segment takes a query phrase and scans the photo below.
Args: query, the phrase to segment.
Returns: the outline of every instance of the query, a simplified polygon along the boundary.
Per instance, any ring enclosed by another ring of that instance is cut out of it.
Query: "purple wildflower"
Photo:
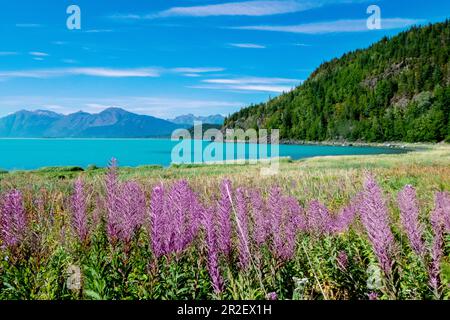
[[[200,203],[196,194],[189,188],[187,196],[187,208],[185,220],[186,227],[185,232],[183,247],[187,247],[196,237],[198,233],[201,226],[201,222],[204,209]]]
[[[248,204],[246,195],[244,189],[238,188],[236,191],[236,202],[237,220],[237,224],[239,244],[239,255],[240,265],[242,269],[247,269],[250,263],[249,237],[248,232]]]
[[[266,295],[266,300],[274,301],[278,300],[278,296],[276,292],[271,292]]]
[[[85,243],[88,238],[88,227],[86,210],[87,206],[86,196],[84,190],[84,185],[83,181],[80,176],[76,181],[74,187],[74,192],[71,199],[72,213],[72,227],[80,242]]]
[[[355,197],[346,207],[344,207],[334,219],[333,226],[333,233],[343,233],[347,231],[350,227],[354,221],[357,215],[359,197]]]
[[[372,175],[367,175],[364,184],[364,189],[359,207],[362,222],[366,230],[374,252],[379,262],[382,269],[386,275],[390,275],[392,268],[392,260],[391,256],[394,245],[394,238],[389,223],[389,213],[386,205],[383,199],[382,191],[376,182]]]
[[[231,238],[232,230],[231,219],[232,205],[231,198],[232,200],[231,192],[232,194],[231,180],[224,180],[221,184],[220,188],[221,196],[219,201],[219,205],[218,209],[220,230],[218,244],[220,249],[225,255],[229,255],[231,252]]]
[[[441,286],[440,273],[440,266],[443,255],[444,245],[444,239],[445,217],[448,213],[447,200],[448,202],[447,194],[443,192],[438,192],[435,197],[435,207],[431,215],[430,219],[434,234],[431,256],[431,262],[429,270],[430,281],[430,286],[434,289],[436,294]]]
[[[269,229],[264,202],[259,191],[257,190],[252,190],[250,193],[250,198],[253,210],[253,215],[254,223],[253,234],[256,245],[260,246],[265,243]]]
[[[145,195],[140,186],[135,182],[126,182],[121,187],[120,201],[118,201],[119,221],[119,237],[125,244],[129,244],[136,233],[142,225],[145,219],[146,207]]]
[[[283,200],[284,208],[284,212],[282,234],[284,238],[283,245],[280,252],[279,251],[279,256],[284,260],[288,260],[292,258],[295,252],[295,249],[298,229],[299,230],[303,229],[306,223],[303,217],[302,213],[302,209],[296,199],[292,197],[285,197],[281,200]]]
[[[328,209],[325,205],[321,203],[317,200],[314,200],[309,203],[307,218],[308,220],[308,227],[310,232],[317,235],[326,235],[332,233],[334,227],[334,223],[333,218]]]
[[[117,177],[117,161],[113,158],[110,163],[108,170],[105,183],[106,183],[106,198],[107,220],[107,232],[109,240],[114,244],[119,239],[120,229],[120,223],[119,200],[120,202],[119,193],[119,183]]]
[[[186,180],[182,180],[175,183],[170,190],[165,208],[166,214],[170,219],[168,222],[170,235],[169,250],[175,252],[182,252],[194,237],[199,221],[199,217],[195,197]]]
[[[284,260],[290,259],[293,255],[295,251],[296,239],[298,231],[306,229],[306,223],[303,211],[298,202],[295,198],[282,196],[280,187],[273,187],[269,193],[268,206],[269,222],[271,226],[272,250],[272,254],[279,259]]]
[[[271,230],[272,236],[272,251],[276,256],[280,252],[283,245],[282,231],[283,221],[282,196],[280,187],[272,187],[269,193],[268,208],[270,217],[269,221],[272,226]]]
[[[293,224],[296,228],[296,232],[299,231],[306,231],[308,227],[307,219],[306,217],[304,208],[300,205],[297,199],[293,197],[287,197],[285,201],[285,204],[288,210],[292,216]]]
[[[417,255],[422,256],[425,251],[425,245],[423,239],[423,227],[419,221],[419,208],[417,203],[416,190],[412,186],[408,185],[398,194],[398,205],[400,209],[401,216],[401,222],[405,231],[407,235],[411,246]]]
[[[444,225],[445,225],[445,231],[450,234],[450,194],[446,192],[441,192],[437,194],[439,205],[440,210]]]
[[[164,246],[163,239],[167,232],[167,228],[165,219],[164,214],[164,188],[162,184],[153,188],[151,197],[150,210],[150,219],[149,234],[150,234],[152,250],[155,256],[158,258],[164,254]]]
[[[378,300],[378,294],[376,292],[372,292],[368,294],[369,301],[370,300]]]
[[[4,195],[1,205],[0,212],[0,236],[5,247],[12,249],[16,248],[24,240],[27,228],[27,220],[25,211],[23,205],[23,197],[21,192],[17,190],[12,190]]]
[[[347,253],[343,250],[339,251],[338,255],[336,258],[337,265],[340,270],[344,272],[347,270],[348,264],[348,257]]]
[[[206,241],[208,253],[208,269],[214,291],[217,295],[223,291],[223,281],[220,273],[219,262],[219,256],[217,242],[216,227],[215,229],[216,224],[214,210],[208,209],[203,211],[203,222],[206,234]]]

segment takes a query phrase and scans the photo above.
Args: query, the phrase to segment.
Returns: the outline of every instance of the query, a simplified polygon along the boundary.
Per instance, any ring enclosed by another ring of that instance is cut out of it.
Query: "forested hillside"
[[[354,51],[322,65],[299,87],[267,102],[245,108],[227,118],[224,127],[259,128],[280,128],[282,139],[309,140],[307,141],[340,140],[378,142],[378,141],[437,142],[450,139],[450,125],[449,121],[450,105],[450,21],[421,27],[415,27],[392,38],[385,38],[367,49]]]

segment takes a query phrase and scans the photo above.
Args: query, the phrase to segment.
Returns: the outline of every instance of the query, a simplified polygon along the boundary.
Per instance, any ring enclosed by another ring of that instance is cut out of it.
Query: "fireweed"
[[[72,228],[81,243],[85,243],[88,238],[88,225],[86,209],[87,206],[83,180],[82,181],[81,177],[76,180],[74,187],[74,192],[71,199],[72,213]]]
[[[425,249],[425,245],[423,239],[423,227],[419,221],[419,209],[416,197],[416,190],[412,186],[408,185],[398,194],[398,203],[400,210],[401,223],[408,237],[410,244],[414,251],[418,256],[423,256]]]
[[[0,238],[5,248],[13,249],[20,245],[24,239],[27,231],[27,219],[23,204],[23,197],[21,192],[17,190],[13,190],[5,194],[0,204],[0,225],[1,229]]]
[[[269,225],[268,220],[266,215],[266,211],[265,204],[260,192],[257,190],[250,190],[250,199],[253,215],[254,224],[253,231],[253,237],[255,242],[257,246],[261,246],[266,242],[269,231]]]
[[[330,239],[334,242],[347,241],[360,233],[355,222],[359,217],[365,229],[372,249],[382,269],[388,277],[391,273],[394,259],[401,258],[393,255],[393,249],[396,244],[390,226],[390,214],[381,190],[373,176],[367,174],[364,184],[364,189],[348,203],[335,212],[317,200],[305,200],[305,209],[295,197],[284,195],[281,188],[277,186],[269,188],[267,196],[263,196],[265,190],[242,187],[233,188],[230,180],[223,180],[210,201],[203,202],[185,180],[151,186],[147,196],[142,185],[135,181],[119,182],[116,162],[113,160],[104,180],[105,193],[96,193],[92,204],[85,194],[89,186],[80,178],[75,181],[69,200],[71,207],[70,226],[79,241],[85,244],[88,249],[104,237],[94,237],[94,233],[102,232],[107,235],[108,243],[127,253],[131,250],[150,251],[151,265],[173,261],[181,263],[183,255],[197,254],[199,266],[204,262],[215,297],[223,297],[236,286],[235,271],[249,277],[253,274],[262,275],[256,282],[263,282],[266,276],[280,278],[284,276],[278,272],[289,272],[287,277],[291,279],[302,270],[292,269],[292,261],[301,261],[303,254],[297,255],[300,241],[306,243],[313,238],[313,244],[324,239]],[[426,257],[422,260],[428,262],[429,285],[437,298],[442,296],[441,264],[444,260],[445,248],[445,233],[448,227],[450,196],[445,192],[437,193],[430,220],[433,232],[433,242],[429,247],[423,239],[426,226],[419,223],[418,218],[419,209],[414,188],[407,185],[398,195],[397,202],[401,213],[400,220],[414,253]],[[33,217],[27,215],[26,202],[34,203],[33,199],[24,200],[21,191],[13,190],[0,195],[0,243],[3,248],[12,249],[10,255],[22,250],[21,243],[28,241],[28,235],[33,233]],[[344,272],[358,268],[355,252],[350,249],[324,253],[333,258],[330,264]],[[285,292],[271,282],[263,284],[260,298],[271,292],[270,298],[275,297],[274,291],[286,298]],[[39,210],[44,212],[51,205],[42,202]],[[272,257],[276,262],[277,268],[272,269]],[[52,197],[44,197],[43,202],[49,202]],[[359,261],[365,261],[364,256],[359,256]],[[308,250],[318,250],[312,245]],[[371,298],[377,297],[377,293],[372,293]],[[237,260],[239,268],[233,268]],[[167,255],[169,259],[159,259]],[[301,265],[309,265],[304,260]],[[356,228],[349,230],[354,223]],[[170,259],[173,254],[177,260]],[[367,289],[363,294],[367,298]]]
[[[434,235],[431,251],[431,262],[429,268],[429,274],[430,278],[429,282],[436,296],[439,297],[441,284],[440,273],[441,262],[444,254],[444,241],[445,221],[449,213],[449,194],[442,192],[440,192],[435,195],[435,206],[430,219]]]
[[[219,220],[220,224],[220,228],[218,244],[221,251],[227,255],[231,254],[231,235],[232,231],[231,216],[232,207],[231,184],[231,180],[224,180],[220,186],[220,197],[218,209]]]
[[[239,242],[238,249],[239,247],[239,259],[240,265],[242,269],[248,269],[251,259],[248,228],[248,205],[247,196],[244,189],[238,188],[236,191],[236,207],[237,227],[237,231]]]
[[[215,213],[213,209],[204,209],[202,217],[206,235],[206,243],[208,254],[208,270],[210,275],[212,286],[214,290],[215,294],[220,294],[223,289],[223,281],[220,273],[219,264],[219,256],[218,247],[216,222],[215,217],[216,217]]]
[[[106,199],[107,221],[107,234],[110,242],[114,244],[118,241],[120,234],[120,228],[119,191],[119,183],[117,177],[117,161],[112,158],[105,181],[106,189]]]
[[[361,196],[362,198],[359,207],[362,222],[366,230],[374,252],[384,273],[388,276],[391,274],[393,261],[392,257],[394,242],[394,238],[390,227],[389,214],[381,189],[376,182],[372,175],[366,175],[364,183],[364,190]]]

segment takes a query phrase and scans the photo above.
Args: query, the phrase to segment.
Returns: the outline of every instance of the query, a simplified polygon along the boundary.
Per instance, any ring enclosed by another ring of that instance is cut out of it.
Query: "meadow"
[[[34,171],[0,172],[0,299],[294,299],[450,299],[450,145],[413,145],[417,151],[394,155],[321,157],[298,161],[282,160],[278,176],[265,177],[260,175],[261,165],[188,165],[165,168],[154,166],[126,168],[112,161],[110,168],[45,168]]]

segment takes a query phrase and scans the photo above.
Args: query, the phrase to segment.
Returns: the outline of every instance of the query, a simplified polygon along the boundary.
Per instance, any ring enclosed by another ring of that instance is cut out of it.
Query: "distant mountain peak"
[[[0,119],[0,137],[31,138],[63,138],[72,137],[95,138],[139,138],[169,136],[173,131],[183,127],[168,121],[150,116],[137,114],[129,112],[121,108],[114,107],[106,109],[99,113],[93,114],[81,111],[67,115],[58,114],[51,111],[43,110],[30,111],[26,110],[22,110],[4,117]]]
[[[124,113],[128,114],[132,112],[130,112],[125,110],[125,109],[118,107],[110,107],[105,109],[100,113]]]
[[[223,125],[225,118],[221,115],[220,114],[207,116],[196,116],[190,113],[191,114],[182,115],[172,119],[167,120],[170,121],[176,124],[183,125],[193,125],[195,121],[198,121],[203,123],[206,124]]]
[[[22,109],[10,115],[16,115],[20,114],[31,115],[42,116],[59,117],[64,115],[52,111],[41,109],[34,110],[30,110]]]

